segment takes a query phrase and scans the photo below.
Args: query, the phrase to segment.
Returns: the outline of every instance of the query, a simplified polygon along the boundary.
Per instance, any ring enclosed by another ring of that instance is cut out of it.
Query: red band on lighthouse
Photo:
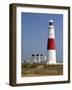
[[[47,46],[47,50],[55,49],[55,39],[53,38],[48,38]]]

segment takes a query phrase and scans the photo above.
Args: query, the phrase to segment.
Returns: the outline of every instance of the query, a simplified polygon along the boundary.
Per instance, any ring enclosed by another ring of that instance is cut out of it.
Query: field
[[[63,65],[61,64],[59,65],[55,64],[57,65],[53,65],[47,64],[49,65],[45,64],[22,64],[22,72],[21,73],[22,77],[25,76],[44,76],[48,75],[46,76],[51,75],[49,76],[54,75],[63,75]]]

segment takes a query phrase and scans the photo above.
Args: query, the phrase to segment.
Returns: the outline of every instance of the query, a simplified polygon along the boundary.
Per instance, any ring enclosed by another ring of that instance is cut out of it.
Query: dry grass
[[[63,65],[54,65],[40,64],[22,64],[22,71],[21,75],[24,76],[40,76],[53,75],[63,75]]]

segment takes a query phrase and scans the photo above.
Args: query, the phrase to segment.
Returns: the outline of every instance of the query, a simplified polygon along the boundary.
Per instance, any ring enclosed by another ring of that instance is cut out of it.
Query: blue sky
[[[54,21],[55,28],[56,42],[56,51],[57,61],[62,61],[63,59],[63,15],[61,14],[47,14],[31,13],[26,13],[22,12],[21,15],[21,31],[22,29],[21,34],[22,34],[21,37],[21,46],[22,60],[27,58],[33,54],[40,54],[47,55],[47,47],[48,31],[48,24],[50,19],[53,19]]]

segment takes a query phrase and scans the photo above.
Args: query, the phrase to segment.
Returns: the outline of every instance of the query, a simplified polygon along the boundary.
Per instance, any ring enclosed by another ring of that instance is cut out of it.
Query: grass
[[[22,64],[22,70],[21,75],[24,76],[44,76],[48,75],[46,76],[50,75],[48,76],[55,75],[63,75],[63,65],[51,65],[47,64],[49,65],[45,64]]]

